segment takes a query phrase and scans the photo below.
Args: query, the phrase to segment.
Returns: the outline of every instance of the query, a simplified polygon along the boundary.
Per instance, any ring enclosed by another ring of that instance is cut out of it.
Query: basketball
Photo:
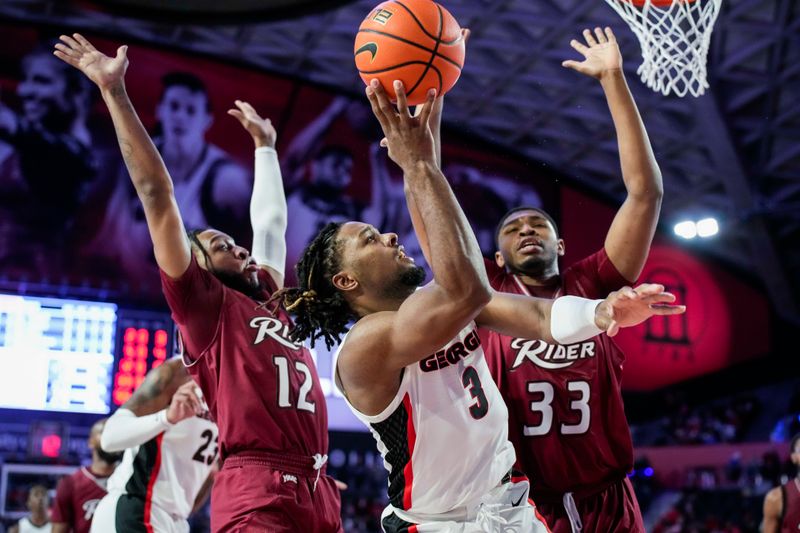
[[[430,0],[390,0],[380,4],[371,11],[362,23],[356,37],[354,49],[355,62],[360,76],[367,84],[373,79],[378,79],[393,100],[395,96],[392,81],[397,80],[403,81],[409,105],[416,105],[424,102],[429,89],[436,89],[438,95],[444,95],[456,84],[464,64],[465,45],[460,26],[453,16],[442,6]]]

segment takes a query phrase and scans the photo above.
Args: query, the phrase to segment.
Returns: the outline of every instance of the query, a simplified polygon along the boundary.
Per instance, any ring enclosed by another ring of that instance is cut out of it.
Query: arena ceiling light
[[[678,236],[684,239],[689,240],[693,239],[697,237],[704,238],[709,238],[719,234],[719,225],[716,219],[712,217],[708,217],[697,221],[688,220],[677,223],[673,228],[674,233]]]

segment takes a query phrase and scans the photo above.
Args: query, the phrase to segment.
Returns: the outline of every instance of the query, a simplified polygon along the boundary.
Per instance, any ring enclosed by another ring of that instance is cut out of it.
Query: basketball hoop
[[[689,93],[696,97],[702,95],[709,86],[707,80],[707,55],[712,31],[722,0],[605,0],[629,25],[639,40],[644,60],[637,71],[644,83],[653,90],[666,95],[673,93],[681,97]]]

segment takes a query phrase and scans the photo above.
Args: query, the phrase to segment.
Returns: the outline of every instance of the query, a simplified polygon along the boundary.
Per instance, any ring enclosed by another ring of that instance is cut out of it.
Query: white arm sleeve
[[[101,448],[108,452],[118,452],[145,443],[173,425],[167,421],[165,409],[153,414],[137,417],[130,409],[120,408],[107,420],[101,435]]]
[[[250,206],[250,214],[253,233],[252,255],[258,264],[268,266],[283,275],[285,270],[286,252],[285,236],[288,219],[287,206],[277,152],[271,147],[261,147],[255,150],[255,177]]]
[[[591,300],[574,296],[564,296],[554,300],[551,311],[551,336],[560,344],[572,344],[586,340],[603,332],[595,323],[595,308],[604,300]]]

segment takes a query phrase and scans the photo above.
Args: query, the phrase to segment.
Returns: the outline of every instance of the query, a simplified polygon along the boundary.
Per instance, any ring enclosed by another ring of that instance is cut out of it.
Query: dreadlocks
[[[292,340],[300,342],[310,338],[312,349],[317,338],[323,338],[328,349],[339,342],[341,336],[348,330],[347,325],[355,316],[344,297],[332,284],[331,277],[340,270],[340,249],[336,237],[342,223],[330,223],[324,227],[307,247],[296,266],[296,272],[299,286],[285,289],[282,293],[287,310],[293,315],[295,324],[291,334]]]

